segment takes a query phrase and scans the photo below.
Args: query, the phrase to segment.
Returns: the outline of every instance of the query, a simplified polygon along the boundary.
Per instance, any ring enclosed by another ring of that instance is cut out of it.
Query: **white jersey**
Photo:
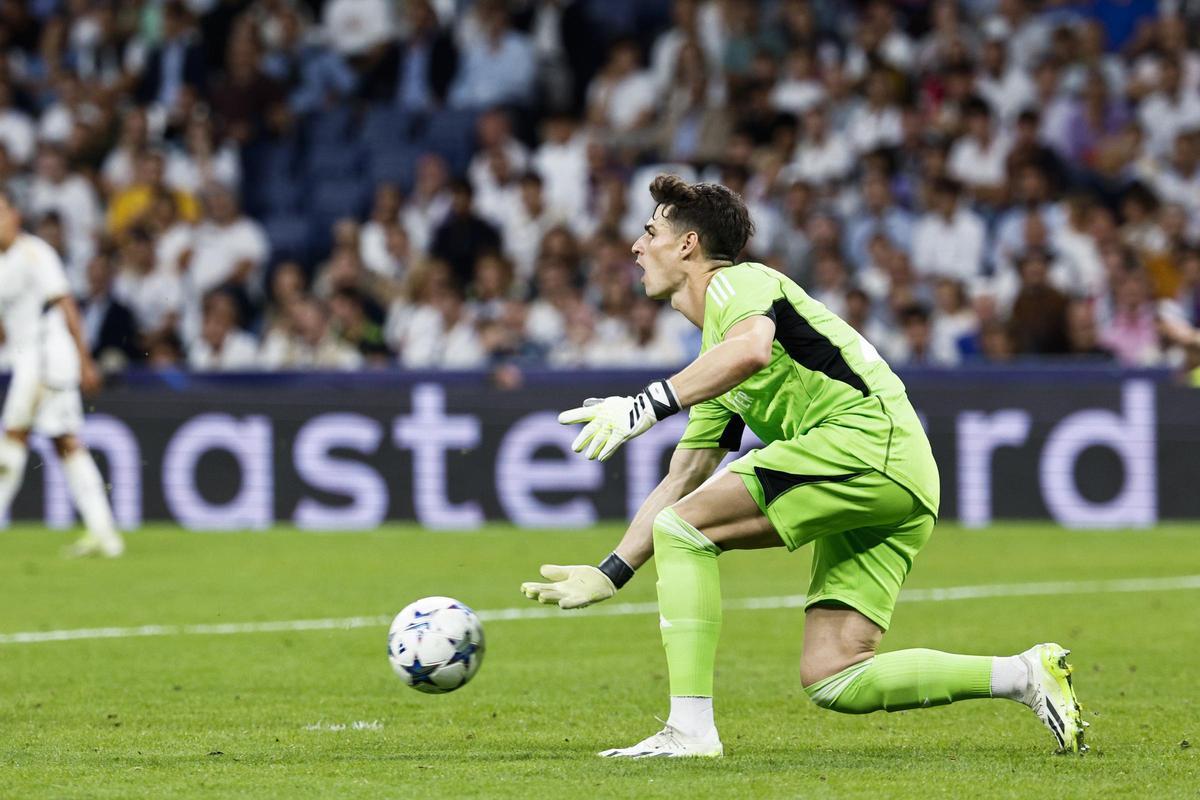
[[[0,253],[0,323],[4,328],[13,371],[36,374],[38,383],[55,389],[78,387],[80,370],[78,353],[71,337],[61,308],[52,305],[55,301],[70,294],[70,288],[61,259],[46,242],[31,234],[20,234],[10,247]]]

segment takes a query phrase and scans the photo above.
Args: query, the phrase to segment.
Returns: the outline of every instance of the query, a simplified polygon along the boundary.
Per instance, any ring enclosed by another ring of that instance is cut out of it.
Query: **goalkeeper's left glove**
[[[653,382],[635,396],[614,396],[603,399],[589,398],[581,407],[560,413],[558,420],[561,424],[587,423],[572,445],[574,452],[583,452],[587,447],[586,458],[605,462],[624,442],[646,432],[656,423],[681,410],[674,388],[667,379]]]
[[[556,603],[562,609],[581,608],[612,597],[634,574],[633,569],[619,556],[613,552],[598,567],[583,565],[560,566],[556,565],[542,565],[540,572],[551,583],[524,582],[520,590],[529,598],[544,604]]]

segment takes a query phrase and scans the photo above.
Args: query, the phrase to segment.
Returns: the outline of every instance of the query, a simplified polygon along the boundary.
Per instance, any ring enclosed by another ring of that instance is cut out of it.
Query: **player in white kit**
[[[12,375],[1,414],[4,432],[0,439],[0,517],[7,512],[24,476],[31,429],[52,439],[63,466],[70,494],[88,532],[70,548],[71,555],[117,557],[124,551],[124,542],[116,527],[100,473],[78,435],[84,421],[80,389],[90,392],[99,387],[99,375],[83,337],[79,311],[72,296],[60,258],[45,241],[21,230],[21,213],[5,189],[0,186],[0,316],[12,362]]]

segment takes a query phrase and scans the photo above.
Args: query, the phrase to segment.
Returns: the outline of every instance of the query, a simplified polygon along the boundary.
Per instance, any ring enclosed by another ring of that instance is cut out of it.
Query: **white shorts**
[[[31,429],[50,438],[79,433],[83,424],[83,412],[81,396],[78,388],[53,388],[42,384],[37,370],[14,370],[4,401],[2,419],[4,429],[26,431]]]

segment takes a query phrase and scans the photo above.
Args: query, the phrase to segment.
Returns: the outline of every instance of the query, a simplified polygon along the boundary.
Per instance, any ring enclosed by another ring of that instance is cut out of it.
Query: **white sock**
[[[87,449],[79,448],[63,459],[63,466],[70,494],[89,532],[105,540],[119,539],[110,505],[106,493],[102,477]]]
[[[1024,703],[1029,687],[1030,677],[1027,665],[1020,656],[1010,656],[1008,657],[994,657],[993,662],[991,681],[991,693],[993,697],[1009,699]]]
[[[6,436],[0,436],[0,519],[6,518],[12,501],[20,487],[23,479],[28,453],[28,448],[17,441]]]
[[[670,696],[670,712],[667,724],[679,730],[687,736],[697,738],[704,736],[715,727],[713,711],[713,697],[691,696]]]

